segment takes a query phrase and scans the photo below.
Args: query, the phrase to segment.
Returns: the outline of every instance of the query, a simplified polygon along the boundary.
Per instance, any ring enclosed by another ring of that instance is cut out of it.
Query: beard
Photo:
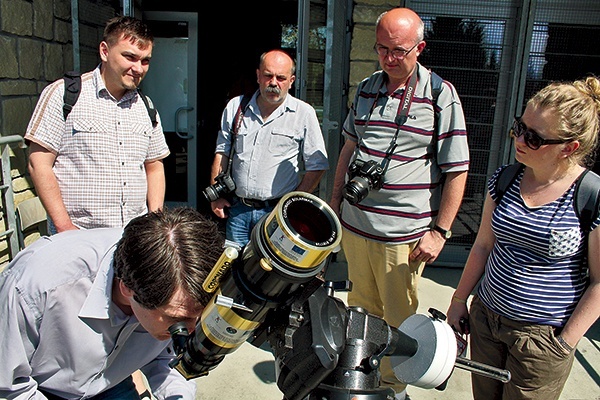
[[[142,80],[135,80],[137,81],[129,82],[123,82],[122,87],[127,90],[133,90],[137,89],[141,81]]]

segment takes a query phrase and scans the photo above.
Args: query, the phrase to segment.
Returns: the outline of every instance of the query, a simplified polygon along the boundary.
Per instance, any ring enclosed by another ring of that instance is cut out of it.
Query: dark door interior
[[[198,130],[197,167],[198,191],[198,209],[210,213],[210,208],[201,191],[209,185],[210,171],[213,158],[216,136],[220,126],[221,114],[229,98],[247,92],[252,92],[257,89],[256,72],[259,57],[264,51],[281,46],[282,25],[297,25],[297,0],[267,0],[211,3],[210,8],[203,3],[181,4],[185,2],[167,2],[155,0],[144,0],[142,6],[145,11],[181,11],[198,13]]]

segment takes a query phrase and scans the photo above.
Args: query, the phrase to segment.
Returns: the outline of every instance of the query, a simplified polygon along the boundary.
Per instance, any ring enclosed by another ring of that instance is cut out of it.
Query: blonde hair
[[[558,138],[566,140],[577,140],[580,144],[579,148],[571,155],[572,161],[583,166],[589,167],[593,166],[600,130],[600,80],[594,76],[589,76],[583,79],[572,82],[554,82],[539,91],[528,101],[527,105],[537,108],[550,109],[559,116]]]

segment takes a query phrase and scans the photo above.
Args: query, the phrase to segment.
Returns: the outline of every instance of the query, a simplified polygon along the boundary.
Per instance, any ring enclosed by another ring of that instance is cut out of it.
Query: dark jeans
[[[93,400],[140,400],[140,397],[136,389],[131,376],[129,377],[117,385],[95,396],[87,398]],[[42,389],[38,390],[50,400],[65,400],[65,398],[49,393]]]

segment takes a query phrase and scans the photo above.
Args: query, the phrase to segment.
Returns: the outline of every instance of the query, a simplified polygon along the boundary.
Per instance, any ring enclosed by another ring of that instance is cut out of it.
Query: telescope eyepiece
[[[188,338],[189,334],[186,326],[184,322],[177,322],[168,328],[170,334],[173,342],[173,346],[175,354],[178,355],[182,353],[185,349],[186,342]]]

